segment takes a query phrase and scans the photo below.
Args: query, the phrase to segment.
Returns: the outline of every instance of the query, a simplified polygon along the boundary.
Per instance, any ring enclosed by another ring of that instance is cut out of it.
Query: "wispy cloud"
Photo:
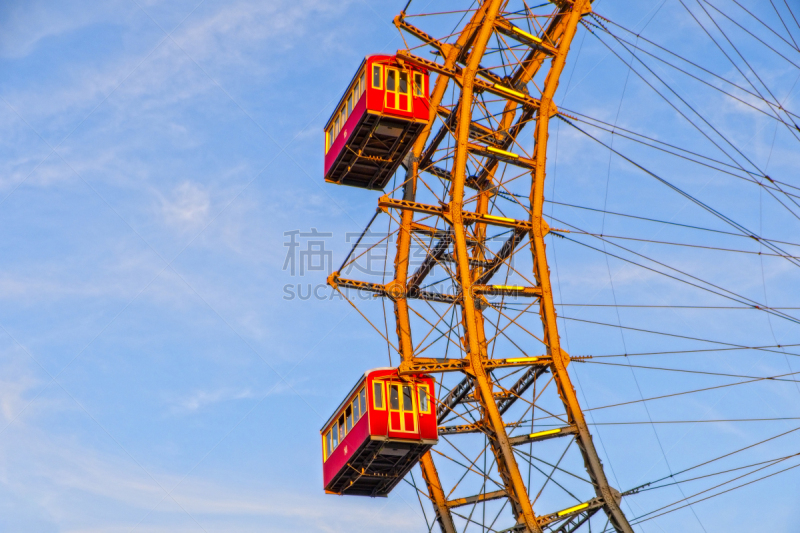
[[[179,414],[194,413],[210,406],[224,402],[251,399],[262,398],[264,394],[257,394],[247,388],[243,389],[234,389],[225,387],[213,390],[198,390],[185,397],[177,399],[173,403],[173,407],[169,410],[173,414]]]
[[[0,8],[0,57],[21,58],[31,53],[42,40],[66,34],[108,17],[114,13],[118,15],[131,8],[122,2],[110,2],[96,3],[84,1],[56,2],[34,0],[23,2],[7,1]]]
[[[168,226],[172,226],[184,231],[201,227],[208,219],[210,207],[209,193],[196,183],[185,181],[175,188],[169,198],[162,198],[162,210],[164,218]]]
[[[0,492],[10,491],[36,505],[42,517],[66,531],[78,532],[135,530],[157,532],[166,530],[152,522],[176,524],[170,531],[183,531],[182,527],[196,527],[197,522],[209,528],[224,519],[225,529],[241,531],[284,531],[288,528],[330,532],[357,531],[366,523],[387,532],[405,531],[420,524],[416,514],[397,509],[387,511],[368,500],[343,502],[341,498],[297,493],[293,491],[261,488],[246,489],[212,482],[196,476],[185,476],[138,465],[125,456],[113,456],[77,445],[69,440],[48,438],[35,432],[17,432],[13,441],[0,440]],[[119,518],[106,519],[109,509]]]

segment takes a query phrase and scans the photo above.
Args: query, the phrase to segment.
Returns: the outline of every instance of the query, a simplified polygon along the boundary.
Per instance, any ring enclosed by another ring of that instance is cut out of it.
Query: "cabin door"
[[[406,71],[399,71],[398,96],[398,109],[405,111],[411,111],[411,103],[412,103],[410,90],[411,86],[409,78],[409,73]]]
[[[417,411],[413,384],[389,382],[389,429],[394,432],[417,433]]]
[[[399,109],[399,96],[398,92],[399,84],[399,73],[397,69],[391,68],[386,68],[385,99],[385,108],[395,110]]]
[[[412,102],[410,88],[409,72],[392,68],[386,68],[385,100],[385,108],[393,110],[410,111]]]

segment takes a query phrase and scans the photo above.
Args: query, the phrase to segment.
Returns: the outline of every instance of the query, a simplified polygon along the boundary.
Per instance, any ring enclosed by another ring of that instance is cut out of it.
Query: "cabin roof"
[[[365,381],[368,375],[376,371],[385,370],[396,370],[395,368],[389,367],[381,367],[369,370],[362,375],[333,413],[321,428],[320,433],[324,433],[324,432],[338,416],[340,412],[351,399],[353,395]]]
[[[370,58],[376,56],[368,56],[363,59],[346,89],[342,94],[341,98],[335,106],[334,111],[324,127],[324,130],[327,131],[337,114],[343,103],[353,87],[361,72],[363,68],[364,69],[367,62]]]
[[[397,56],[378,54],[373,54],[375,55],[366,56],[359,66],[350,82],[334,109],[334,111],[324,127],[324,131],[328,130],[347,96],[353,87],[361,72],[365,67],[366,63],[372,60],[393,60]],[[409,64],[414,69],[423,70],[413,65]]]

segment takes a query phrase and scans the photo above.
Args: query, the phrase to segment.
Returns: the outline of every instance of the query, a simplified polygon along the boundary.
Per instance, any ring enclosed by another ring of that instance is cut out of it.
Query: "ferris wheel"
[[[793,362],[800,340],[792,281],[799,263],[800,190],[779,160],[777,172],[766,172],[780,134],[777,159],[790,162],[800,131],[786,81],[800,77],[800,29],[791,6],[769,2],[784,26],[776,28],[760,13],[732,0],[735,11],[706,0],[678,2],[715,48],[686,54],[604,16],[589,0],[562,0],[533,4],[524,0],[449,3],[445,12],[415,13],[411,1],[394,20],[407,46],[393,55],[369,55],[358,68],[325,128],[325,182],[376,191],[375,212],[329,284],[353,305],[388,346],[389,360],[377,354],[375,367],[355,370],[354,385],[321,429],[324,490],[344,496],[387,496],[402,485],[413,489],[429,531],[529,532],[706,530],[701,502],[775,482],[800,464],[800,415],[794,408],[776,409],[800,398]],[[587,100],[575,109],[563,105],[577,57],[588,38],[599,44],[624,75],[620,104]],[[744,131],[752,114],[775,131],[767,163]],[[771,63],[749,61],[738,35],[745,34],[779,56],[783,70],[769,72]],[[386,266],[378,272],[352,268],[365,254],[384,249]],[[619,118],[625,96],[640,100],[640,125]],[[716,72],[701,61],[714,53],[730,59],[729,72]],[[751,288],[737,272],[759,267],[763,275]],[[760,219],[745,211],[754,194]],[[730,104],[747,120],[721,112]],[[581,254],[602,258],[588,268]],[[624,185],[610,194],[612,174]],[[661,428],[683,427],[680,439]]]

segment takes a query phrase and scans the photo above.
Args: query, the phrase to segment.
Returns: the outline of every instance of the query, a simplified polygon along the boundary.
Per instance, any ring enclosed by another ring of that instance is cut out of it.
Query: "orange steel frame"
[[[509,22],[500,15],[508,0],[484,0],[461,30],[454,45],[440,42],[408,23],[402,13],[394,21],[398,28],[437,49],[444,60],[434,66],[439,75],[432,90],[429,122],[414,145],[408,162],[402,202],[382,198],[382,205],[388,205],[401,211],[395,260],[395,278],[383,287],[371,287],[362,282],[352,282],[347,286],[376,291],[393,301],[402,373],[418,370],[427,362],[415,357],[409,311],[409,260],[415,213],[426,209],[415,202],[421,158],[426,149],[440,104],[451,81],[456,80],[460,90],[455,127],[451,132],[456,142],[450,181],[449,203],[441,208],[451,226],[456,277],[461,289],[457,304],[461,306],[467,358],[439,371],[461,370],[473,379],[475,400],[479,403],[483,417],[482,424],[505,489],[473,497],[472,502],[507,497],[521,531],[539,532],[556,517],[582,509],[603,509],[615,531],[632,533],[632,529],[620,506],[621,495],[610,486],[592,439],[567,369],[571,357],[561,348],[544,238],[550,229],[543,218],[545,174],[549,121],[557,111],[553,100],[580,18],[591,12],[591,0],[556,0],[557,11],[544,31],[542,47],[532,47],[510,78],[512,87],[523,87],[551,60],[536,108],[527,105],[517,117],[519,102],[529,103],[534,100],[517,91],[494,87],[494,95],[509,94],[499,124],[506,135],[505,147],[510,147],[526,124],[534,121],[534,157],[527,162],[531,177],[529,221],[520,221],[517,230],[529,233],[536,286],[529,291],[538,298],[547,356],[531,358],[529,364],[546,365],[552,374],[568,418],[569,427],[544,433],[574,436],[596,494],[593,501],[554,514],[537,516],[520,471],[502,415],[498,408],[491,370],[499,365],[488,358],[483,311],[473,295],[481,293],[477,281],[483,272],[482,266],[473,266],[475,260],[483,260],[481,248],[473,242],[486,237],[487,215],[493,191],[491,187],[478,187],[476,214],[464,212],[468,151],[473,148],[470,138],[476,90],[485,90],[486,82],[475,78],[493,32],[509,31]],[[451,511],[452,501],[448,502],[432,455],[429,451],[421,459],[420,466],[441,530],[446,533],[457,532]],[[477,183],[490,183],[499,162],[495,159],[481,170]],[[422,64],[427,61],[400,50],[397,57]],[[473,224],[472,241],[467,240],[465,221]],[[335,273],[329,280],[335,287],[343,285]]]

